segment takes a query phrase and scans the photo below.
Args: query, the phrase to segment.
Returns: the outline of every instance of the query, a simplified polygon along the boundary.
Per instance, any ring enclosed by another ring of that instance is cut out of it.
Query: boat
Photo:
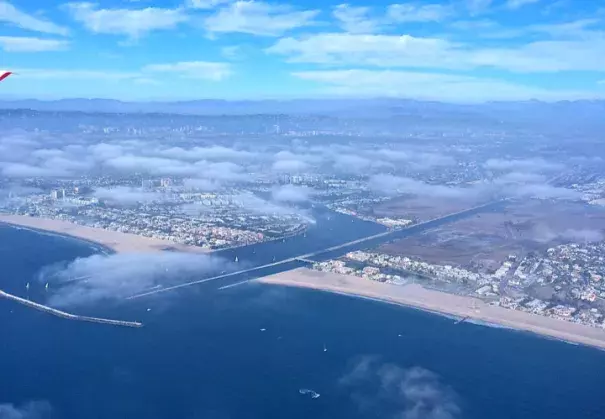
[[[324,344],[323,351],[326,352],[327,352],[327,348],[325,344],[324,342]]]
[[[313,400],[320,397],[320,394],[310,389],[299,389],[299,393],[303,395],[306,395],[309,394]]]
[[[49,283],[46,283],[45,287],[45,291],[46,289],[48,292],[49,287]]]
[[[29,281],[26,285],[26,289],[29,290],[30,289],[30,285]]]
[[[236,255],[235,259],[236,264],[239,260],[237,256]]]

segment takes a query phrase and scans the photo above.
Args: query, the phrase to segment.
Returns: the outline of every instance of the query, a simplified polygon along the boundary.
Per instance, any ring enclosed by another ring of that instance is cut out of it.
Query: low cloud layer
[[[549,162],[540,158],[536,158],[532,159],[488,159],[484,165],[486,169],[498,171],[509,171],[532,172],[536,172],[560,170],[564,169],[564,165],[557,163]]]
[[[410,178],[383,174],[372,176],[369,181],[369,185],[372,190],[383,194],[392,196],[404,194],[416,195],[417,196],[439,198],[473,198],[482,193],[482,189],[476,188],[450,187],[442,185],[435,185]]]
[[[573,229],[571,228],[557,231],[544,224],[539,224],[532,229],[532,238],[537,241],[547,243],[557,240],[567,241],[577,243],[589,243],[598,242],[604,240],[605,238],[603,231],[592,229]]]
[[[113,188],[99,188],[95,190],[93,195],[98,199],[107,201],[110,204],[120,206],[132,206],[143,203],[148,203],[161,201],[165,198],[161,193],[146,191],[141,188],[123,187],[115,187]]]
[[[461,410],[457,403],[458,397],[452,389],[442,383],[438,375],[421,367],[414,367],[405,369],[393,364],[383,363],[378,357],[364,356],[354,362],[349,370],[340,380],[340,385],[349,391],[351,398],[363,413],[375,415],[375,412],[385,412],[381,417],[396,419],[456,419],[461,418]]]
[[[207,192],[215,191],[220,189],[220,183],[214,180],[199,178],[188,178],[183,180],[183,186],[188,189],[200,191]]]
[[[574,200],[579,199],[583,196],[580,192],[570,189],[554,186],[547,184],[527,184],[507,191],[511,196],[515,196],[521,198],[555,199],[563,199]]]
[[[6,404],[0,404],[0,419],[51,419],[52,407],[47,401],[34,401],[22,405]]]
[[[309,201],[313,191],[307,187],[301,187],[293,185],[285,185],[278,187],[274,188],[272,192],[272,199],[278,202],[293,203],[298,203],[305,202]]]
[[[306,211],[280,202],[266,200],[252,193],[245,192],[234,196],[233,200],[239,203],[247,210],[258,214],[273,215],[287,215],[300,217],[303,220],[308,223],[316,223],[315,219]]]
[[[50,281],[54,292],[49,301],[50,305],[58,307],[87,304],[105,300],[122,299],[157,286],[162,286],[179,281],[186,281],[188,277],[210,275],[229,268],[229,263],[220,258],[207,255],[170,252],[163,252],[151,254],[125,254],[95,255],[85,258],[79,258],[64,266],[56,266],[48,267],[40,272],[39,277],[42,282]]]

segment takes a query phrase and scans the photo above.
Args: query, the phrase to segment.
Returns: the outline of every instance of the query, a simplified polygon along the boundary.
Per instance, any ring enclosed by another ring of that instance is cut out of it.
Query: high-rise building
[[[168,187],[172,186],[172,179],[170,178],[162,178],[160,182],[161,187]]]
[[[57,190],[52,190],[50,195],[52,200],[57,200],[59,196],[59,191]]]

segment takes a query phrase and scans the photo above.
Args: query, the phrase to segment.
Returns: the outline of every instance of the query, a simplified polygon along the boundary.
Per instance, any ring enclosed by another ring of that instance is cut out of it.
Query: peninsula
[[[260,283],[313,289],[372,299],[411,307],[443,314],[458,316],[529,332],[562,340],[605,349],[605,330],[505,308],[489,305],[479,299],[426,289],[417,284],[397,285],[382,283],[348,275],[299,268],[295,270],[284,272],[258,279]]]
[[[49,232],[81,239],[99,244],[112,250],[119,253],[138,253],[157,252],[167,250],[194,253],[205,253],[210,250],[201,247],[185,245],[166,240],[141,236],[133,234],[79,225],[67,221],[52,219],[46,219],[22,215],[0,214],[0,223]]]

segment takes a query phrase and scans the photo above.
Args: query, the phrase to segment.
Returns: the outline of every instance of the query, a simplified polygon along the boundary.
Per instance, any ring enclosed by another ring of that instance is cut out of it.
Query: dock
[[[29,307],[64,319],[73,320],[117,326],[139,328],[143,326],[143,324],[139,322],[124,321],[93,317],[76,315],[52,308],[26,299],[10,294],[0,290],[0,297],[8,299]]]

